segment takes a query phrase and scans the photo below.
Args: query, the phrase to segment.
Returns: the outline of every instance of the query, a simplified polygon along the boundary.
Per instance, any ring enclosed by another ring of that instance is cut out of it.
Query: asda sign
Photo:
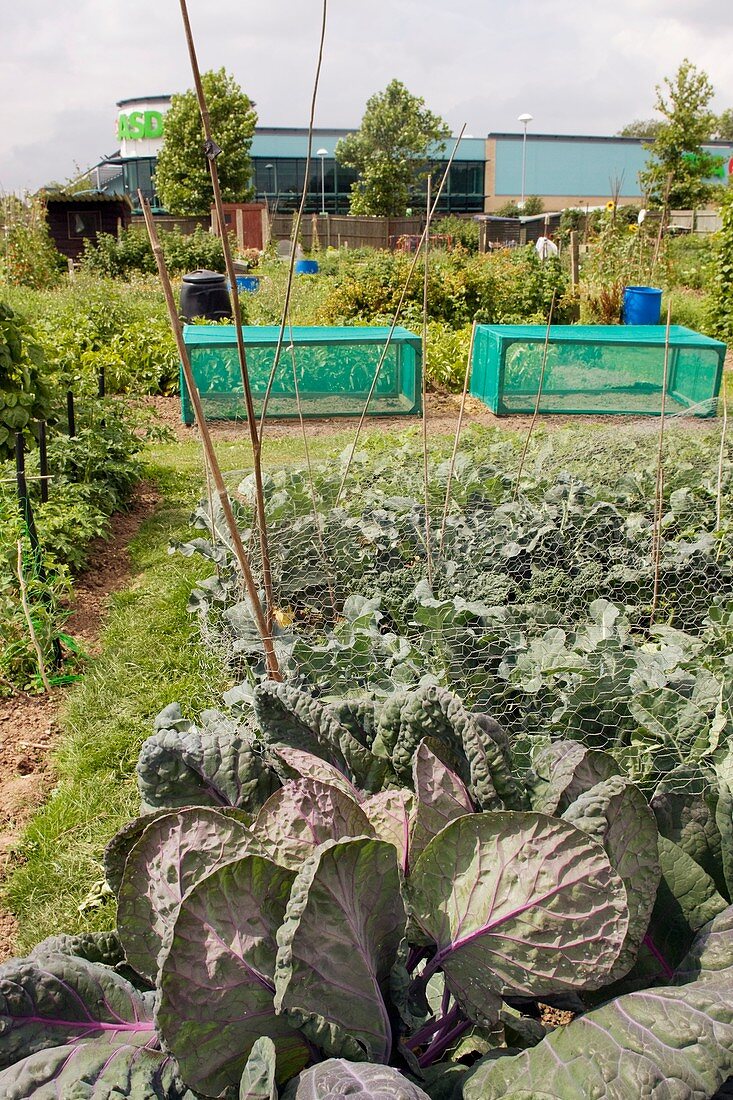
[[[163,137],[164,131],[164,114],[156,110],[134,110],[127,114],[120,114],[118,118],[118,141],[128,140],[159,139]]]

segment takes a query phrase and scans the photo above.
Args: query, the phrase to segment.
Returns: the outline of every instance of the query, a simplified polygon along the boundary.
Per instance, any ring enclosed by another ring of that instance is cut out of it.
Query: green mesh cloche
[[[386,327],[336,327],[300,326],[286,330],[267,410],[268,418],[298,416],[294,370],[302,412],[305,417],[357,416],[361,415],[390,332]],[[246,419],[246,415],[234,325],[188,325],[184,327],[184,339],[207,419]],[[368,410],[370,416],[412,415],[421,412],[421,340],[403,327],[394,329]],[[247,363],[256,414],[260,415],[267,382],[275,357],[279,332],[278,326],[243,326]],[[182,418],[187,425],[194,422],[193,408],[181,373]]]
[[[557,326],[550,327],[550,337],[539,403],[540,414],[600,414],[661,415],[665,352],[665,326]],[[479,325],[476,330],[472,362],[471,393],[498,415],[531,414],[535,409],[542,371],[546,325]],[[683,412],[698,416],[715,416],[726,348],[724,344],[681,326],[671,326],[665,415]]]

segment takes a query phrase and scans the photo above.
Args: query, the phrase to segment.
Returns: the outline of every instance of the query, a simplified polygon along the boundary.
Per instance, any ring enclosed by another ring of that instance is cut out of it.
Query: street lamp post
[[[269,189],[270,193],[274,194],[274,188],[273,184],[274,180],[274,166],[272,163],[268,163],[264,166],[268,174],[268,181]]]
[[[320,158],[321,164],[321,213],[323,216],[326,212],[325,205],[325,157],[328,156],[328,150],[321,148],[316,151],[316,155]]]
[[[530,113],[524,113],[517,117],[523,125],[522,162],[521,187],[521,200],[520,207],[524,210],[525,200],[526,161],[526,151],[527,129],[528,123],[532,121],[533,117]]]

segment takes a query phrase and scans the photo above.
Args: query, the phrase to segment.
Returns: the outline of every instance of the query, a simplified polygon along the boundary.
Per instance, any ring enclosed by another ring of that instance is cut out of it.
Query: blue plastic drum
[[[259,290],[260,282],[260,277],[251,275],[235,275],[238,292],[244,292],[255,293]],[[230,289],[230,285],[227,281],[227,288]]]
[[[625,288],[623,300],[623,319],[625,325],[656,325],[660,323],[661,310],[662,290],[657,288],[642,286],[630,286]]]
[[[313,275],[318,273],[319,267],[317,261],[310,259],[299,259],[295,261],[294,270],[296,275]]]

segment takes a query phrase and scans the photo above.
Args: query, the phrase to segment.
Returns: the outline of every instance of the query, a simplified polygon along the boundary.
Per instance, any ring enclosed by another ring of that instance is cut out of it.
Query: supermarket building
[[[617,194],[622,203],[640,202],[639,172],[647,165],[648,152],[642,139],[632,138],[535,134],[528,132],[525,142],[523,133],[489,133],[486,138],[464,137],[456,150],[439,206],[440,213],[470,214],[488,213],[521,196],[523,175],[525,195],[539,195],[547,209],[559,210],[567,206],[597,206]],[[112,194],[127,194],[136,209],[138,188],[160,210],[154,183],[155,160],[162,144],[170,95],[120,100],[118,107],[117,131],[119,150],[90,171],[99,189]],[[250,147],[256,201],[266,202],[271,210],[288,213],[298,206],[304,185],[308,147],[308,131],[303,128],[257,127]],[[353,130],[316,128],[312,134],[306,212],[348,213],[350,187],[356,174],[335,162],[334,149],[338,140]],[[733,143],[712,141],[704,148],[721,158],[719,182],[726,182],[733,172]],[[454,146],[450,143],[434,157],[436,165],[445,164]],[[416,209],[421,206],[421,195],[415,194]]]

